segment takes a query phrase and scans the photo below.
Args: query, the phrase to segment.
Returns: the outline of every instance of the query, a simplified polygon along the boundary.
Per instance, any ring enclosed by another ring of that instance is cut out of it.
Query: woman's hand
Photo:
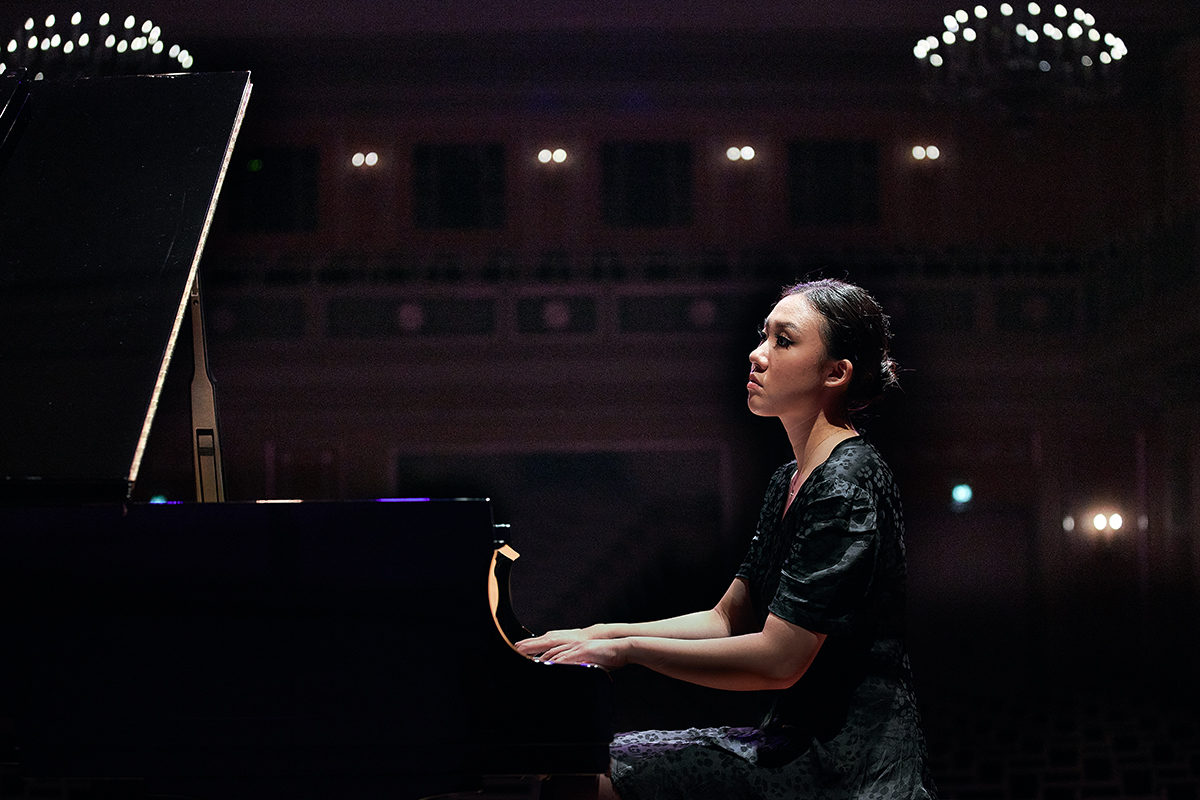
[[[544,663],[565,664],[578,664],[598,666],[608,670],[618,669],[628,663],[628,647],[630,639],[584,639],[575,641],[564,642],[544,650],[538,659]]]
[[[605,638],[599,626],[592,626],[586,629],[567,629],[550,631],[540,636],[522,640],[515,644],[516,649],[525,656],[532,657],[539,657],[551,649],[574,643],[595,639]]]

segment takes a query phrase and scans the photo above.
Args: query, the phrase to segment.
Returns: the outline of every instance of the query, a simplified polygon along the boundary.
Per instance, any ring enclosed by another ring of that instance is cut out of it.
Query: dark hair
[[[780,298],[802,294],[824,318],[821,333],[828,358],[836,360],[847,359],[854,365],[851,381],[844,397],[844,409],[849,413],[860,411],[882,396],[887,389],[899,386],[898,365],[888,354],[891,335],[889,319],[873,296],[857,285],[831,279],[797,283],[784,289]]]

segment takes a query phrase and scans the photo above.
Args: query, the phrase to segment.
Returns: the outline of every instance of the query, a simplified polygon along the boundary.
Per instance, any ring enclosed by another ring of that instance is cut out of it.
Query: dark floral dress
[[[760,727],[633,732],[619,735],[612,744],[612,781],[622,800],[782,798],[933,800],[935,795],[903,637],[906,576],[901,508],[892,474],[877,452],[862,436],[839,442],[827,460],[813,471],[785,516],[781,516],[795,462],[780,467],[769,484],[756,533],[738,575],[748,581],[755,612],[762,623],[769,613],[827,637],[810,668],[794,686],[778,692]]]

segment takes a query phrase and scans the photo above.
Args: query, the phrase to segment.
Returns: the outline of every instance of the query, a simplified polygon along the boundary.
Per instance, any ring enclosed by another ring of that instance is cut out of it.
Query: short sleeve
[[[825,483],[808,503],[798,521],[799,527],[784,563],[776,593],[769,606],[770,613],[814,632],[838,635],[851,633],[870,587],[879,545],[879,519],[873,498],[864,488],[840,479],[832,479]]]
[[[786,499],[788,483],[795,470],[794,461],[779,468],[771,478],[760,512],[758,523],[747,553],[736,575],[745,579],[753,585],[765,579],[764,570],[767,565],[767,539],[778,535],[779,519],[782,515],[783,505]],[[761,621],[766,619],[766,610],[762,609],[760,613]]]

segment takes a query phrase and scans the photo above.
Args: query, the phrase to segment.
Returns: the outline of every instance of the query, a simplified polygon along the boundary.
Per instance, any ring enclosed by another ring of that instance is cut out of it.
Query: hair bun
[[[885,391],[899,386],[899,366],[897,362],[889,356],[885,355],[881,363],[880,372],[880,376],[881,388]]]

